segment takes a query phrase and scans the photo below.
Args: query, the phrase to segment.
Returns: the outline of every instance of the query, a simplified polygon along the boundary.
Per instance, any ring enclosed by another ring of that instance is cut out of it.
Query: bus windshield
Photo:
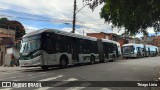
[[[40,49],[40,44],[41,46],[40,41],[41,40],[32,40],[28,41],[22,42],[22,46],[20,52],[22,55],[27,55],[32,52],[36,50]]]
[[[132,46],[124,46],[123,49],[123,53],[129,53],[134,51],[134,47]]]

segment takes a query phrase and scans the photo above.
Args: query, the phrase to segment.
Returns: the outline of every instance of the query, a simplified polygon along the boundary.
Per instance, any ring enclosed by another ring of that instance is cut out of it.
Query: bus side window
[[[46,35],[43,41],[44,43],[43,44],[43,48],[46,52],[50,53],[54,53],[55,51],[55,46],[54,45],[55,41],[53,36],[52,38],[49,34],[48,36]]]
[[[56,43],[56,51],[59,52],[61,51],[60,47],[61,45],[61,41],[60,43],[61,39],[61,36],[59,35],[57,35],[56,40],[57,38]]]
[[[66,36],[65,40],[66,38],[65,42],[66,40],[66,48],[68,53],[71,53],[71,38]]]
[[[47,51],[48,53],[50,46],[50,38],[49,40],[48,38],[44,40],[43,49]]]

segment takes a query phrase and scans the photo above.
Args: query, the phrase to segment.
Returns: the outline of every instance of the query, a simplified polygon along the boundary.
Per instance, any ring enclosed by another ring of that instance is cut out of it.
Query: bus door
[[[137,47],[137,53],[140,57],[141,54],[140,51],[140,47]]]
[[[119,54],[118,47],[119,46],[115,45],[116,53],[116,57],[119,57]]]
[[[148,56],[150,56],[151,55],[150,50],[150,48],[148,48]]]
[[[108,43],[104,42],[103,43],[103,47],[105,55],[105,58],[109,59],[109,52],[107,51],[109,51],[108,47]]]
[[[156,47],[156,55],[158,55],[158,51]]]
[[[72,38],[72,60],[75,62],[79,62],[78,49],[78,39],[76,38]]]

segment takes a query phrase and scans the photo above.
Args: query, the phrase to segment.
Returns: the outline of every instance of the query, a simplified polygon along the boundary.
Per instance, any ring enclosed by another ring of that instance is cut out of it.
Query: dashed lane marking
[[[38,80],[41,81],[48,81],[52,80],[63,77],[65,75],[57,75],[59,76],[49,78]]]
[[[101,88],[103,89],[99,89],[102,90],[112,90],[108,88]]]
[[[4,89],[0,89],[1,90],[11,90],[13,88],[2,88]]]
[[[54,88],[52,87],[42,87],[34,90],[47,90],[51,88]]]
[[[74,78],[70,78],[66,80],[63,81],[68,81],[68,82],[59,82],[53,85],[54,86],[58,86],[69,83],[69,80],[70,81],[74,81],[78,80]]]

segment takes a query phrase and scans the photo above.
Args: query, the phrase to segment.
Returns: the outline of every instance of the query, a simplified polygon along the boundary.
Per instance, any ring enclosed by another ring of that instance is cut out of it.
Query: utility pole
[[[76,8],[77,4],[76,6],[76,0],[74,0],[74,5],[73,18],[73,28],[72,33],[75,33],[75,29],[76,17]]]
[[[84,35],[84,29],[83,31],[83,37]]]

